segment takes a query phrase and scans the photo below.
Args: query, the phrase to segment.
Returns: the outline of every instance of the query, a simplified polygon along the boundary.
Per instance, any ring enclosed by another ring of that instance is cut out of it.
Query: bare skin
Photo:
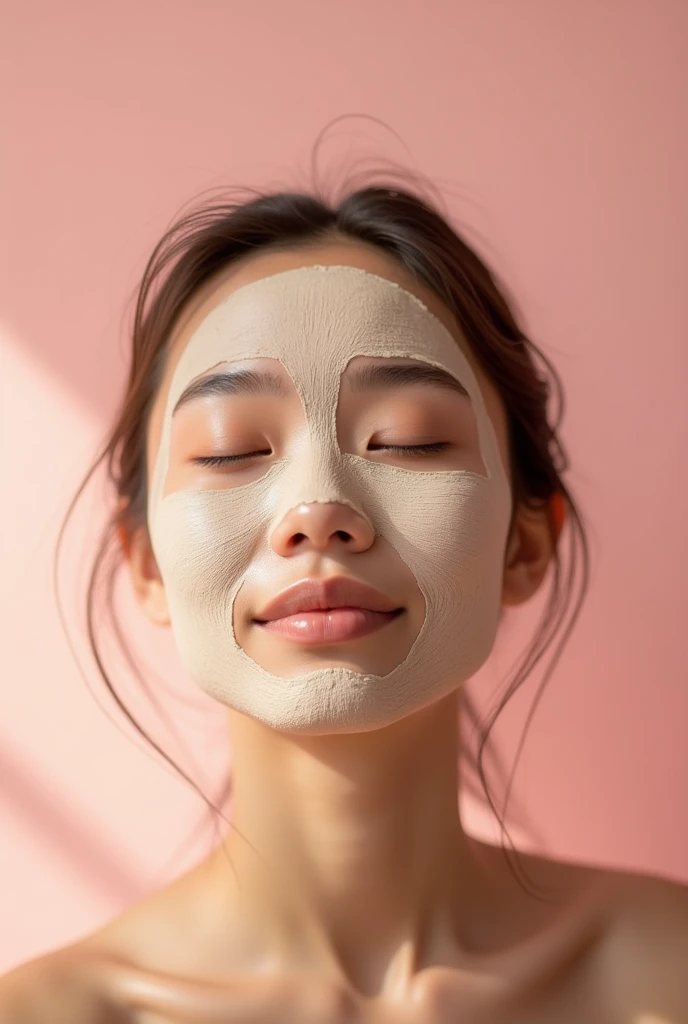
[[[457,693],[385,729],[363,734],[308,736],[283,734],[230,710],[234,796],[231,826],[220,845],[197,867],[84,940],[0,978],[0,1024],[135,1022],[142,1024],[269,1021],[374,1024],[442,1024],[453,1021],[669,1024],[688,1022],[688,887],[669,881],[522,855],[527,878],[546,892],[549,902],[536,900],[513,880],[500,851],[467,835],[459,816]],[[165,397],[178,359],[194,329],[214,306],[242,284],[291,267],[319,264],[355,265],[395,281],[420,297],[450,330],[473,366],[506,463],[509,457],[505,415],[499,397],[474,358],[450,312],[430,290],[382,252],[365,245],[335,238],[304,251],[260,254],[217,276],[196,296],[177,325],[147,436],[149,472],[157,452]],[[375,580],[404,595],[408,635],[399,642],[412,642],[418,595],[413,577],[365,529],[352,508],[314,503],[290,510],[274,535],[272,556],[300,579],[315,565],[346,574],[354,565],[375,565]],[[528,600],[540,586],[553,553],[544,513],[518,509],[506,552],[502,602],[512,606]],[[162,626],[170,624],[166,599],[145,529],[128,538],[127,555],[134,588],[145,615]],[[236,639],[269,670],[291,656],[288,640],[266,642],[252,626],[250,613],[275,594],[254,585],[237,599]],[[242,410],[243,423],[281,416],[284,434],[300,429],[298,400],[277,407],[258,397]],[[208,445],[226,397],[192,412],[184,423],[185,439]],[[380,654],[366,637],[330,654],[330,662],[378,670]],[[428,393],[414,399],[399,393],[394,413],[402,422],[421,415]],[[347,423],[357,423],[367,410],[344,392],[339,413]],[[173,446],[170,473],[184,471]],[[435,415],[443,415],[437,395],[429,395]],[[355,541],[346,549],[341,542],[342,530]]]

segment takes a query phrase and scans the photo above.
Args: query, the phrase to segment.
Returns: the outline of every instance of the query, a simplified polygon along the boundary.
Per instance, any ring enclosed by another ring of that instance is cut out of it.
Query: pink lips
[[[286,589],[257,614],[255,621],[264,629],[300,643],[309,644],[324,644],[356,639],[382,627],[400,615],[403,610],[378,591],[356,580],[345,577],[332,577],[323,580],[306,579]]]

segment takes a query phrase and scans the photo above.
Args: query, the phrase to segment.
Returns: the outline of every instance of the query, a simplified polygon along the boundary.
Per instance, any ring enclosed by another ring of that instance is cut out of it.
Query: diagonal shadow
[[[50,847],[51,855],[58,857],[73,870],[76,865],[84,882],[97,890],[101,898],[105,890],[109,899],[125,906],[143,897],[149,892],[139,874],[117,857],[94,833],[86,829],[65,806],[58,793],[42,779],[39,785],[6,750],[0,751],[0,800],[10,804],[14,813],[28,822],[33,831],[42,833]],[[3,830],[6,836],[7,821]]]

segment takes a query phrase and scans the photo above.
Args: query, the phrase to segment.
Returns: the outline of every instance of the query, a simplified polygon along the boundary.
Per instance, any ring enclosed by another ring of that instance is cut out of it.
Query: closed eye
[[[412,455],[434,454],[445,451],[452,446],[448,442],[437,442],[429,444],[413,445],[378,445],[372,444],[368,446],[368,450],[387,450]],[[248,460],[257,456],[273,454],[271,450],[261,450],[242,454],[204,457],[198,457],[191,460],[197,464],[210,467]]]
[[[430,454],[444,451],[450,447],[450,442],[437,442],[421,445],[376,445],[370,444],[367,450],[389,450],[412,454]]]
[[[272,454],[272,450],[262,450],[243,454],[205,457],[197,457],[192,460],[194,463],[205,466],[217,466],[226,464],[232,462],[247,460],[259,455],[268,455]]]

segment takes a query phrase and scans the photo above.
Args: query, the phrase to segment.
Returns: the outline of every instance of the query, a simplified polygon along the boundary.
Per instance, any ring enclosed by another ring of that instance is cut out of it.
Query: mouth
[[[322,579],[304,579],[284,590],[261,610],[252,622],[260,628],[300,644],[331,644],[354,640],[383,628],[403,614],[404,610],[375,588],[351,577],[341,576]]]
[[[358,607],[345,607],[326,609],[308,610],[269,620],[254,620],[255,624],[267,631],[298,643],[311,645],[340,643],[357,639],[383,628],[403,614],[404,608],[399,608],[384,612]]]

